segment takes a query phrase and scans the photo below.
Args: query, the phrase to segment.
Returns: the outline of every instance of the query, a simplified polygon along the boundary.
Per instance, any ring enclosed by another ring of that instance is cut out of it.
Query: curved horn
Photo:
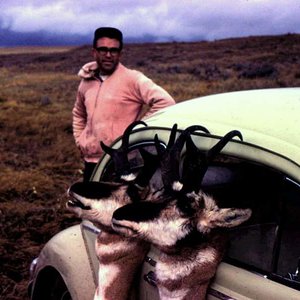
[[[182,184],[180,181],[179,164],[180,166],[180,156],[186,140],[189,135],[193,132],[198,131],[202,131],[206,133],[210,132],[204,127],[200,125],[194,125],[190,126],[183,131],[177,139],[174,144],[174,139],[176,135],[177,128],[177,124],[175,124],[172,129],[169,140],[168,145],[164,152],[161,156],[161,169],[163,182],[166,190],[170,192],[171,191],[178,191],[182,189]],[[156,143],[158,139],[156,136]]]
[[[144,164],[137,176],[135,180],[135,185],[136,185],[141,188],[142,188],[146,187],[157,169],[158,169],[159,165],[159,159],[158,155],[153,154],[149,152],[142,148],[140,148],[139,151],[143,159],[144,163]]]
[[[177,129],[177,124],[174,124],[171,130],[171,131],[168,142],[166,148],[161,147],[158,137],[157,133],[154,138],[155,142],[156,149],[158,154],[161,159],[161,161],[163,160],[163,156],[169,151],[174,144],[176,139]]]
[[[230,140],[234,137],[239,137],[242,141],[243,139],[242,135],[238,130],[234,130],[229,132],[224,136],[220,140],[220,141],[209,150],[206,153],[199,150],[194,143],[189,135],[186,141],[186,153],[184,162],[183,167],[183,181],[184,191],[187,192],[195,191],[197,193],[200,189],[203,179],[210,163],[221,151]]]
[[[243,140],[243,138],[241,132],[237,130],[233,130],[229,132],[226,135],[221,138],[219,142],[210,149],[207,154],[208,159],[213,159],[216,155],[220,153],[221,151],[226,145],[233,137],[239,137],[242,142]]]
[[[140,148],[139,151],[143,159],[144,163],[143,167],[139,170],[138,174],[134,181],[131,181],[131,183],[128,187],[127,192],[130,197],[131,197],[132,201],[140,201],[142,196],[145,191],[150,191],[147,188],[151,179],[158,168],[159,166],[159,159],[158,155],[153,154],[149,152],[142,148]],[[145,195],[148,193],[144,194]]]
[[[101,141],[100,144],[104,152],[105,152],[110,155],[113,161],[116,173],[122,179],[126,181],[134,180],[135,176],[131,173],[130,166],[127,155],[128,151],[129,143],[129,137],[134,127],[140,124],[147,126],[146,122],[140,121],[136,121],[132,123],[125,129],[125,130],[122,137],[122,141],[121,145],[119,149],[115,149],[110,147],[106,145]]]
[[[206,155],[197,148],[190,136],[188,136],[186,142],[186,151],[184,161],[183,160],[182,180],[185,192],[190,192],[194,191],[197,192],[200,188],[204,175],[207,169],[206,159]]]

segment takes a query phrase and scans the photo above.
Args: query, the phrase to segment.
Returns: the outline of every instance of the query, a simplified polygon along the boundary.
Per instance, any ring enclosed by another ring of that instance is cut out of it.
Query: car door
[[[208,299],[272,299],[276,300],[285,299],[300,299],[300,280],[298,272],[299,268],[300,250],[300,184],[283,175],[279,175],[276,181],[274,177],[268,182],[267,178],[262,179],[258,174],[262,181],[257,192],[257,208],[252,221],[245,225],[231,231],[230,246],[224,261],[219,267],[213,284],[212,284],[208,293]],[[260,167],[256,171],[261,172]]]
[[[273,167],[267,166],[241,158],[224,154],[219,157],[209,169],[205,178],[203,189],[217,198],[225,205],[242,205],[251,207],[254,211],[251,221],[229,232],[230,242],[226,256],[220,265],[213,281],[208,291],[208,299],[272,299],[276,300],[289,299],[300,299],[298,269],[298,261],[300,254],[300,184]],[[158,250],[152,247],[146,258],[141,270],[140,282],[135,286],[140,299],[159,299],[154,276],[156,262],[159,256]],[[137,149],[142,147],[151,152],[155,152],[154,141],[140,138],[138,142],[131,145],[129,156],[132,168],[138,168],[142,165],[143,161]],[[114,171],[112,165],[108,159],[103,161],[93,179],[100,180],[114,180]]]

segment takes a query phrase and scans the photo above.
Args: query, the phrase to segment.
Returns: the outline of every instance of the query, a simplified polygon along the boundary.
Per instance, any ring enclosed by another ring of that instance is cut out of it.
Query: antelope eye
[[[185,215],[189,215],[189,216],[194,214],[195,213],[195,209],[192,206],[192,204],[188,198],[184,197],[183,197],[178,200],[177,205],[180,211]]]

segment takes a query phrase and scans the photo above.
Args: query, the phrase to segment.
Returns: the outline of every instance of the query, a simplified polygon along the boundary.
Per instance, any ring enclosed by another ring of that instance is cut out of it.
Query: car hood
[[[206,127],[212,134],[222,136],[231,130],[236,129],[241,131],[243,135],[244,141],[269,150],[284,156],[300,165],[300,88],[282,88],[278,89],[266,89],[234,92],[212,95],[193,99],[179,103],[158,112],[150,117],[146,121],[149,126],[161,126],[170,127],[176,122],[179,128],[183,129],[190,125],[198,124]]]

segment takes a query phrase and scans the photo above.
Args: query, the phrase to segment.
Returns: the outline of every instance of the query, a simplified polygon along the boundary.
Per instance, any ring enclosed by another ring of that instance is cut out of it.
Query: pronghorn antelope
[[[96,252],[99,262],[98,287],[96,291],[94,299],[121,300],[127,299],[135,276],[149,248],[149,244],[141,240],[127,238],[117,234],[112,230],[111,226],[112,214],[118,208],[130,202],[146,198],[149,193],[147,186],[150,179],[158,166],[158,162],[157,157],[146,152],[140,152],[144,160],[144,165],[137,176],[131,172],[127,157],[129,137],[130,133],[135,126],[146,123],[139,121],[133,123],[126,129],[122,138],[122,146],[118,149],[112,149],[102,143],[103,150],[111,155],[113,161],[115,166],[115,171],[122,182],[79,182],[72,185],[68,192],[70,199],[67,204],[67,208],[83,219],[89,220],[96,224],[101,230],[96,242]]]
[[[137,269],[141,264],[147,251],[149,248],[149,244],[140,240],[120,236],[113,231],[111,227],[112,214],[118,208],[132,202],[145,201],[158,201],[161,197],[161,193],[156,186],[154,190],[149,185],[149,181],[158,168],[160,162],[157,156],[140,149],[141,155],[144,161],[144,166],[139,170],[137,176],[131,172],[129,162],[127,158],[129,136],[132,129],[138,124],[146,124],[142,122],[135,122],[126,129],[123,135],[121,149],[113,149],[101,143],[102,149],[111,156],[115,166],[115,171],[119,178],[124,181],[120,182],[82,182],[76,183],[70,187],[69,192],[70,199],[67,204],[68,208],[80,217],[94,222],[102,231],[97,238],[96,247],[96,253],[100,263],[99,272],[99,280],[98,289],[95,295],[95,299],[127,299],[132,282]],[[208,132],[206,129],[200,126],[192,126],[192,130],[201,130]],[[157,151],[162,152],[161,146],[157,144]],[[176,132],[173,130],[174,140]],[[191,131],[190,128],[184,132]]]
[[[235,227],[249,219],[251,215],[251,209],[225,208],[219,208],[215,200],[200,190],[201,182],[209,164],[233,136],[242,137],[239,132],[233,131],[224,136],[212,149],[205,153],[200,153],[189,136],[190,131],[185,131],[176,141],[176,142],[165,150],[158,150],[161,160],[161,171],[165,189],[160,201],[150,202],[137,202],[126,205],[116,210],[113,215],[113,229],[125,236],[144,240],[153,244],[162,252],[157,263],[155,272],[160,298],[164,300],[169,299],[205,299],[208,284],[214,275],[226,248],[226,238],[224,234],[224,228]],[[179,158],[184,142],[186,142],[186,153],[181,179],[179,173]],[[174,134],[171,133],[170,140],[174,140]]]

